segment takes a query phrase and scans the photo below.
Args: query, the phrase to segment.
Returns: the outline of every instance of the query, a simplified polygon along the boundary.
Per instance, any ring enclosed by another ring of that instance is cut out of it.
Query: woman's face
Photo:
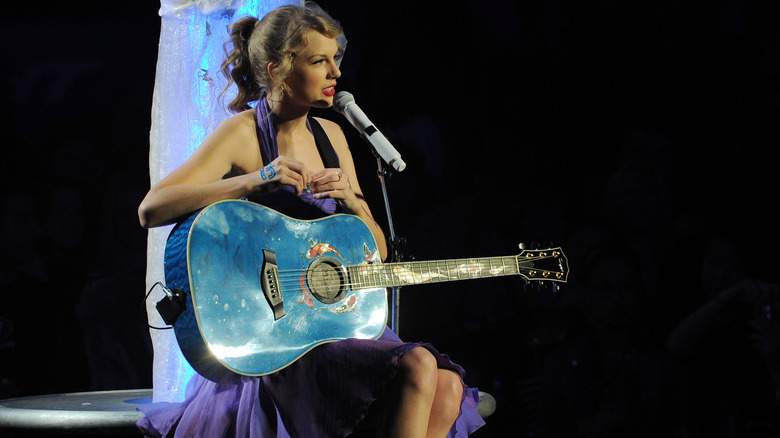
[[[336,79],[340,77],[341,73],[336,63],[341,54],[339,47],[335,39],[323,35],[315,31],[311,31],[306,34],[306,39],[308,43],[302,51],[296,55],[293,67],[289,77],[285,82],[286,86],[286,93],[285,98],[292,103],[309,106],[326,108],[332,106],[335,93]]]

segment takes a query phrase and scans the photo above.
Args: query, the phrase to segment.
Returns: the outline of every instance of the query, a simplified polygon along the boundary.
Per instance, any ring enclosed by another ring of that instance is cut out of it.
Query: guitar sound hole
[[[309,268],[307,274],[307,282],[310,290],[313,296],[320,301],[326,304],[332,304],[341,300],[345,294],[346,288],[344,287],[345,281],[345,275],[341,266],[337,260],[326,257],[321,257],[313,262]]]

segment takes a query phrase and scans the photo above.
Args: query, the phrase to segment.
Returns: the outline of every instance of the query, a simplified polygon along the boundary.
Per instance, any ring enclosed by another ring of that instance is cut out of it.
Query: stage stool
[[[138,437],[142,436],[134,424],[143,416],[136,408],[152,401],[152,389],[136,389],[131,390],[99,391],[32,396],[0,400],[0,438],[4,438],[7,432],[9,437],[36,437],[69,435],[74,436],[115,436]],[[484,418],[491,416],[496,408],[496,402],[492,395],[479,391],[479,414]]]
[[[0,438],[7,436],[16,438],[71,435],[72,436],[114,436],[138,437],[142,436],[134,424],[143,416],[136,408],[140,405],[152,402],[152,389],[135,389],[131,390],[100,391],[30,396],[0,400]]]

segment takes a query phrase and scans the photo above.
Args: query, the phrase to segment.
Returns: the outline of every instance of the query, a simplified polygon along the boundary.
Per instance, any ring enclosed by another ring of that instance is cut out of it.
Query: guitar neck
[[[378,264],[357,265],[348,267],[350,286],[354,289],[401,286],[497,277],[501,276],[520,275],[532,279],[560,281],[556,272],[548,269],[540,269],[536,266],[542,259],[538,257],[534,259],[525,259],[519,256],[495,257],[459,259],[428,261],[419,261]],[[544,257],[548,259],[556,256],[551,255]]]

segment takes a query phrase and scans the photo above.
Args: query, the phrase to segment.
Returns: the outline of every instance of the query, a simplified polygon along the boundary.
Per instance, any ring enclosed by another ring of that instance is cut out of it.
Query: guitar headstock
[[[568,260],[559,246],[554,248],[538,249],[523,249],[521,253],[516,256],[518,270],[518,274],[529,281],[534,281],[563,283],[567,282],[569,271]]]

